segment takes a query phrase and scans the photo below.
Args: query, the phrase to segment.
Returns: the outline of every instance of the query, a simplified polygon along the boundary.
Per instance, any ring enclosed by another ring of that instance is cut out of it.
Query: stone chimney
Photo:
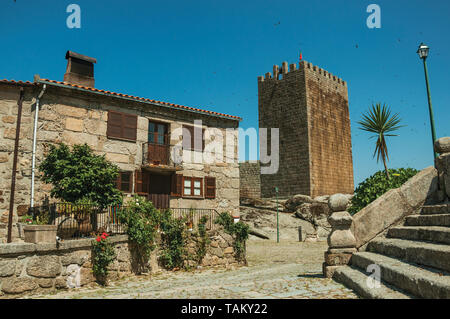
[[[83,55],[71,51],[67,51],[65,58],[68,60],[66,72],[64,76],[64,82],[90,87],[95,87],[94,71],[94,63],[96,63],[96,59]]]

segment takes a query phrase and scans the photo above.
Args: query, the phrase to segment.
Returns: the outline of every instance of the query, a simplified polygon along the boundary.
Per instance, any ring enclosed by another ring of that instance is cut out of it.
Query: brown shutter
[[[135,173],[135,193],[140,194],[138,193],[142,193],[142,172],[140,170],[136,170]]]
[[[122,137],[126,139],[135,140],[136,140],[137,136],[137,115],[125,114],[123,114],[123,133]]]
[[[108,138],[109,137],[114,137],[121,138],[122,136],[122,114],[118,112],[112,111],[108,111],[107,133]]]
[[[137,136],[137,115],[129,114],[113,111],[108,111],[107,136],[109,137],[122,138],[130,140],[136,140]]]
[[[215,198],[216,194],[216,181],[215,177],[205,177],[205,198],[211,198],[211,199]]]
[[[171,196],[180,197],[182,196],[182,189],[183,175],[181,174],[174,174],[172,175],[171,192]]]

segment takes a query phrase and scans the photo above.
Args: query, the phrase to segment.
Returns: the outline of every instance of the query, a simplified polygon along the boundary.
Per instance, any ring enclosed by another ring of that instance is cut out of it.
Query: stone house
[[[65,54],[68,61],[64,82],[40,78],[37,74],[32,82],[0,80],[0,241],[5,240],[9,211],[14,148],[15,144],[19,97],[22,96],[22,111],[19,141],[13,219],[13,226],[27,211],[29,206],[39,206],[51,189],[51,185],[46,185],[39,180],[38,167],[48,150],[48,145],[63,142],[69,145],[86,143],[98,154],[102,154],[121,169],[116,185],[129,198],[135,193],[148,197],[159,208],[211,208],[239,215],[238,129],[240,117],[159,101],[102,90],[95,88],[94,67],[95,59],[69,51]]]

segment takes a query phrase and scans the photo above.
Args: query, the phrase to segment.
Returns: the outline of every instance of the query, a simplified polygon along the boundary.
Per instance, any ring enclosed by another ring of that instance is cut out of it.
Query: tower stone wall
[[[259,128],[279,128],[279,168],[277,174],[261,174],[261,197],[275,197],[275,185],[279,190],[279,196],[289,196],[297,194],[308,195],[312,197],[337,193],[353,193],[353,172],[350,125],[348,101],[347,83],[323,69],[303,60],[299,65],[283,63],[281,68],[275,65],[273,69],[273,74],[269,72],[263,77],[258,77],[258,90]]]

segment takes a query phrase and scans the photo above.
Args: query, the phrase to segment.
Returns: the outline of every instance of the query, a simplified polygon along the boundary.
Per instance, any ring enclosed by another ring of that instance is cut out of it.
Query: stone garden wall
[[[14,298],[30,294],[39,294],[48,293],[62,289],[68,289],[90,285],[95,285],[96,280],[92,274],[91,253],[91,243],[94,239],[86,239],[65,241],[59,244],[48,243],[44,244],[20,243],[0,244],[0,298]],[[208,232],[210,241],[206,254],[199,265],[191,259],[185,262],[194,268],[211,267],[222,267],[231,268],[240,265],[235,257],[233,248],[234,238],[221,230],[213,230]],[[116,259],[109,268],[108,281],[113,281],[137,273],[138,266],[135,261],[133,249],[126,235],[109,236],[110,241],[115,244]],[[158,257],[161,252],[157,247],[152,253],[148,267],[148,274],[165,271],[158,261]],[[196,248],[196,239],[195,235],[189,235],[186,249],[189,255],[195,256]],[[159,248],[160,238],[156,243]]]
[[[369,241],[382,234],[391,227],[400,224],[407,216],[418,212],[425,203],[436,200],[435,197],[438,190],[438,185],[437,170],[433,167],[428,167],[417,174],[400,187],[395,189],[390,190],[378,198],[353,216],[352,231],[356,239],[356,248],[362,250]]]

